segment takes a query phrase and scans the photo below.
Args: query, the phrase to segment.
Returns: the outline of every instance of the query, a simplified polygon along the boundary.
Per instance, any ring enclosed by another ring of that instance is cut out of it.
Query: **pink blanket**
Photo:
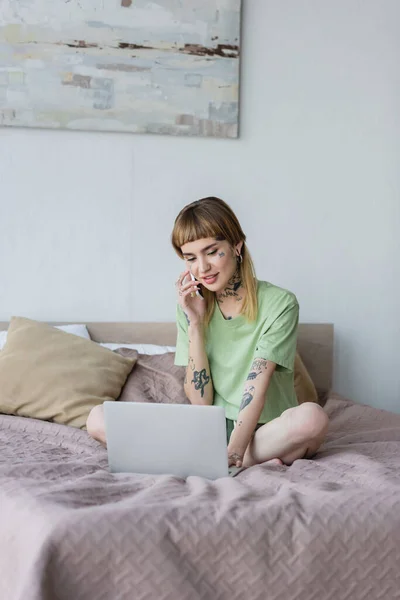
[[[325,407],[332,420],[327,442],[313,461],[299,460],[290,467],[256,466],[235,477],[211,482],[193,476],[185,481],[172,476],[114,475],[108,472],[106,451],[83,431],[34,420],[0,415],[0,600],[390,600],[400,598],[400,416],[331,397]]]

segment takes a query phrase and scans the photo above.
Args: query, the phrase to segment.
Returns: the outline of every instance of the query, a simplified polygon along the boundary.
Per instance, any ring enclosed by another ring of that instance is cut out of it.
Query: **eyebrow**
[[[200,251],[200,252],[204,252],[219,244],[216,242],[212,244],[207,246]],[[192,253],[182,253],[183,256],[194,256],[194,254]]]

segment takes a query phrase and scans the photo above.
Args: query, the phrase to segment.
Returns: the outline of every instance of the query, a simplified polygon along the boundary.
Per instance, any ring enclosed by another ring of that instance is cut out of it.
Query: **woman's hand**
[[[232,467],[233,466],[241,468],[243,463],[244,452],[243,451],[239,449],[235,449],[234,447],[228,446],[228,467]]]
[[[177,296],[178,302],[185,314],[189,324],[202,323],[205,314],[206,304],[203,297],[196,294],[196,291],[200,289],[200,285],[198,281],[191,280],[189,269],[181,274],[176,282]]]

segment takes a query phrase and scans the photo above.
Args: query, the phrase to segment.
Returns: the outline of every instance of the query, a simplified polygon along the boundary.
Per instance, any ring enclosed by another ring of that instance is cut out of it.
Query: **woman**
[[[172,234],[172,243],[176,252],[186,263],[186,269],[177,280],[177,324],[178,332],[175,364],[187,366],[184,387],[186,395],[192,404],[224,406],[227,419],[228,466],[247,467],[264,462],[289,465],[299,458],[311,458],[324,440],[328,425],[328,418],[321,407],[311,402],[298,405],[294,389],[293,368],[295,356],[299,307],[294,294],[264,281],[257,281],[243,230],[231,208],[219,198],[209,197],[194,202],[184,207],[176,218]]]
[[[293,372],[299,309],[296,297],[291,293],[267,282],[256,280],[252,261],[246,245],[246,237],[234,213],[223,200],[210,196],[185,206],[176,218],[172,234],[172,244],[178,255],[185,260],[187,269],[177,279],[177,326],[178,332],[175,364],[186,366],[185,393],[192,404],[216,405],[225,407],[227,422],[228,466],[247,467],[264,462],[289,465],[298,458],[311,458],[324,440],[328,424],[328,418],[321,407],[311,402],[298,405],[294,388]],[[103,406],[96,406],[91,412],[87,421],[88,433],[105,444]]]

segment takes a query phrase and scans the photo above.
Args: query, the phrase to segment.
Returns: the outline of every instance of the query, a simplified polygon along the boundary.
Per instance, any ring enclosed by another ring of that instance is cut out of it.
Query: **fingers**
[[[195,297],[196,295],[195,291],[199,288],[195,288],[191,287],[185,291],[179,291],[179,296],[183,299],[187,297],[188,296]]]
[[[188,283],[181,286],[180,290],[183,292],[184,292],[187,290],[192,290],[193,292],[193,288],[199,289],[199,286],[197,281],[192,281]]]
[[[182,286],[184,278],[189,274],[189,270],[186,270],[186,271],[180,274],[176,282],[175,283],[176,286],[178,287]]]
[[[200,289],[198,281],[194,281],[190,279],[185,285],[183,282],[185,278],[189,273],[189,269],[180,275],[178,279],[175,283],[179,296],[188,296],[187,291],[188,292],[194,295],[196,291]]]
[[[242,467],[243,462],[243,458],[238,454],[234,452],[230,453],[232,454],[228,454],[228,467],[235,466],[239,468]]]

